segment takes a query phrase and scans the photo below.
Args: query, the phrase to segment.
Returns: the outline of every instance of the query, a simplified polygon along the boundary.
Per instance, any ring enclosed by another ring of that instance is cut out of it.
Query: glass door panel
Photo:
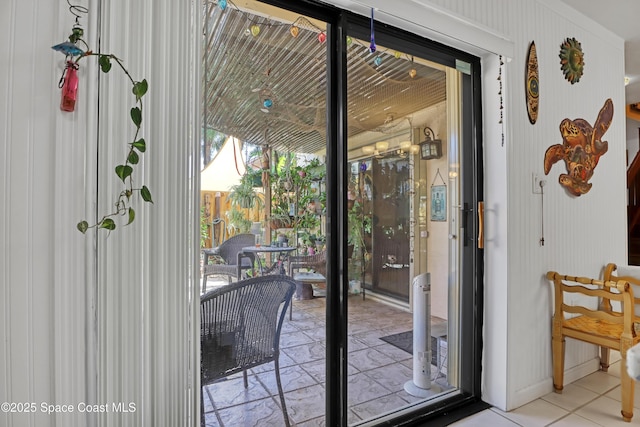
[[[204,4],[203,37],[203,168],[215,168],[211,182],[202,180],[203,219],[201,228],[209,230],[213,218],[228,238],[240,234],[257,244],[253,249],[234,248],[233,256],[221,261],[213,249],[203,262],[202,299],[215,298],[219,303],[209,310],[203,304],[202,330],[210,332],[202,338],[202,425],[227,427],[244,426],[281,426],[286,416],[291,425],[324,425],[326,394],[326,248],[326,115],[327,47],[317,39],[326,37],[327,23],[317,19],[252,0],[240,4],[213,2]],[[289,309],[284,314],[280,305],[277,319],[267,317],[265,300],[248,295],[259,293],[260,289],[246,288],[245,298],[234,305],[220,293],[231,290],[246,277],[248,270],[250,275],[268,275],[271,279],[281,273],[296,279],[296,290]],[[246,268],[236,277],[235,263],[239,252],[256,254],[255,269]],[[279,347],[278,364],[268,358],[275,339]],[[217,135],[227,148],[213,149]],[[218,210],[210,209],[206,201],[218,200]],[[259,335],[258,331],[278,332],[275,336]],[[225,267],[233,267],[233,276],[228,276]],[[247,380],[243,379],[240,368],[246,368]],[[250,355],[245,354],[247,348],[256,349]],[[275,327],[282,320],[280,331]],[[228,147],[228,157],[222,157]]]
[[[461,268],[456,265],[459,239],[448,239],[459,209],[451,203],[459,201],[457,177],[450,173],[450,163],[459,165],[459,127],[460,92],[449,90],[459,78],[458,72],[438,63],[404,53],[392,44],[401,42],[388,38],[389,46],[378,44],[375,54],[369,51],[369,42],[352,35],[347,45],[347,79],[349,183],[347,198],[349,241],[354,247],[347,250],[350,293],[348,304],[348,361],[349,365],[348,396],[350,423],[387,420],[424,405],[437,402],[459,391],[458,375],[450,375],[449,366],[460,366],[448,355],[459,355],[456,342],[449,342],[449,324],[455,325],[459,281],[456,274]],[[421,153],[430,141],[440,145],[440,149]]]

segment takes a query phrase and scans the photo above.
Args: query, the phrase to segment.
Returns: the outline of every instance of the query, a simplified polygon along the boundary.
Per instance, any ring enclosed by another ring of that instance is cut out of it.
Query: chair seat
[[[597,319],[586,316],[578,316],[564,321],[563,326],[564,334],[570,336],[584,333],[603,338],[612,340],[613,345],[609,347],[618,350],[619,350],[620,344],[620,337],[623,332],[624,326],[621,324],[614,324],[601,319]],[[636,334],[633,340],[635,343],[640,341],[640,335]],[[634,324],[634,330],[638,328],[638,324]]]
[[[238,266],[236,265],[222,264],[211,264],[203,266],[203,274],[206,275],[222,274],[227,275],[231,275],[235,276],[237,274],[237,270]]]

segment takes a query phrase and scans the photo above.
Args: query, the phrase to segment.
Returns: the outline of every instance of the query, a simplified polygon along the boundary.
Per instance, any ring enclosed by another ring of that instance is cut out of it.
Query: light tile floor
[[[488,409],[457,422],[451,425],[458,427],[482,427],[486,426],[507,427],[521,426],[526,427],[546,426],[561,427],[590,427],[603,426],[608,427],[640,425],[640,386],[636,382],[634,398],[635,416],[630,423],[624,422],[621,417],[620,362],[612,363],[607,373],[600,371],[596,372],[565,386],[562,395],[552,392],[519,408],[509,412],[504,412],[496,408]]]
[[[412,359],[410,354],[382,341],[380,337],[412,329],[412,316],[408,313],[359,296],[350,296],[349,331],[348,389],[349,423],[356,423],[420,400],[403,391],[403,384],[412,378]],[[560,427],[619,426],[640,425],[640,387],[636,382],[635,401],[636,415],[631,423],[625,423],[620,416],[620,361],[612,364],[607,373],[599,371],[566,385],[562,394],[551,393],[508,413],[495,408],[490,408],[452,424],[457,427],[525,427],[548,426]],[[287,315],[282,331],[280,364],[281,376],[289,415],[293,426],[324,426],[325,372],[325,302],[323,297],[304,301],[294,301],[293,320],[289,321]],[[225,381],[204,387],[205,417],[206,425],[211,427],[280,426],[283,422],[272,364],[266,364],[250,370],[249,387],[245,391],[240,373]],[[446,377],[434,368],[433,375],[438,377],[437,383],[446,388]],[[208,289],[221,283],[209,280]]]

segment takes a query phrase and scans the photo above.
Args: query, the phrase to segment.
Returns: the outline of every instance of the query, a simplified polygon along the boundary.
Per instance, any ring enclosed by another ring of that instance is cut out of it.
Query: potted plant
[[[254,186],[256,172],[247,172],[241,179],[239,184],[232,186],[229,193],[229,199],[233,207],[236,207],[246,209],[250,209],[257,206],[262,208],[262,200],[259,195]]]
[[[294,222],[287,212],[283,212],[279,210],[275,210],[277,211],[273,211],[269,217],[269,223],[271,230],[275,230],[287,228],[293,228]]]
[[[228,228],[230,232],[234,231],[238,233],[247,233],[251,230],[252,222],[245,215],[245,214],[235,207],[230,210],[226,212]]]
[[[351,209],[348,210],[348,238],[347,242],[348,246],[348,257],[351,258],[353,253],[362,254],[366,256],[367,252],[365,240],[365,236],[371,234],[372,230],[372,221],[370,216],[364,214],[362,206],[359,201],[355,200]]]

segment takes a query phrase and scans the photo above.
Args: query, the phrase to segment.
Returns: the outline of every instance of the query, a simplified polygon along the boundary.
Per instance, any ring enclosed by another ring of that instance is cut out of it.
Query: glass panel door
[[[464,120],[473,121],[472,108],[463,114],[463,97],[472,95],[463,89],[462,82],[469,77],[456,69],[453,56],[446,60],[417,43],[408,42],[406,34],[376,33],[376,52],[370,50],[369,28],[351,24],[347,40],[347,143],[348,163],[347,216],[350,248],[347,252],[349,285],[348,312],[348,415],[350,424],[388,421],[459,396],[467,389],[461,371],[477,353],[460,351],[469,345],[468,338],[474,322],[463,324],[468,330],[460,331],[462,298],[476,285],[474,276],[464,276],[463,272],[475,268],[476,257],[473,251],[473,217],[470,209],[464,210],[463,206],[474,206],[474,192],[466,198],[460,192],[476,185],[472,155],[466,164],[460,154],[475,151],[474,134],[463,134]]]

